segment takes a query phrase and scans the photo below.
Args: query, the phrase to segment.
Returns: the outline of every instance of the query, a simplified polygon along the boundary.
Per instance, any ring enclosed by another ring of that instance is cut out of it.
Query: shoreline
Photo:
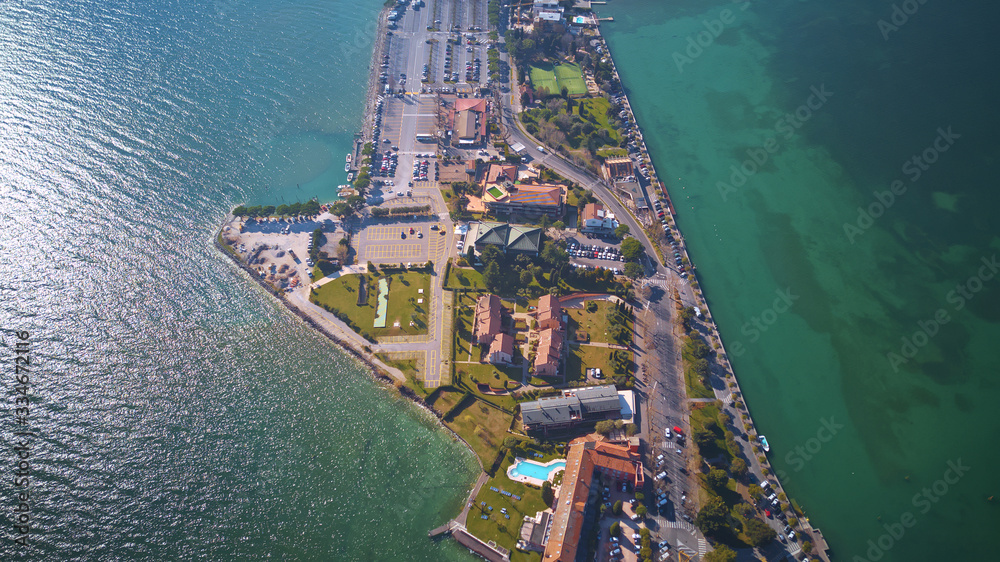
[[[735,385],[725,396],[730,404],[739,401],[743,404],[742,411],[749,417],[746,421],[739,419],[748,434],[761,435],[756,428],[750,406],[746,400],[731,362],[720,331],[711,312],[706,293],[701,290],[696,266],[688,251],[688,247],[676,218],[677,214],[669,194],[666,183],[657,172],[652,157],[649,153],[642,131],[626,92],[625,83],[621,78],[609,44],[598,26],[595,31],[606,49],[614,77],[620,87],[625,109],[636,130],[641,158],[646,161],[650,171],[650,186],[655,188],[664,197],[667,214],[670,218],[671,227],[679,241],[680,251],[690,264],[691,271],[689,275],[699,286],[696,287],[685,281],[692,288],[695,299],[704,310],[706,319],[701,321],[711,329],[710,333],[719,347],[716,353],[716,360],[723,370],[722,381],[726,390],[729,384]],[[803,508],[796,503],[786,494],[778,476],[770,467],[770,460],[765,452],[758,453],[766,459],[767,463],[760,463],[758,458],[752,455],[748,460],[769,471],[764,480],[773,481],[776,492],[784,494],[791,509],[801,515],[800,524],[807,535],[814,539],[813,544],[814,554],[823,560],[829,562],[829,546],[819,528],[813,527]],[[728,402],[716,396],[716,400],[723,402],[723,408]],[[646,195],[652,199],[657,198],[647,191]],[[736,429],[736,417],[732,426]],[[754,441],[746,441],[753,447]]]
[[[221,242],[221,228],[214,237],[214,246],[257,284],[278,301],[283,307],[333,343],[350,357],[361,363],[371,374],[373,380],[387,389],[392,388],[398,391],[399,395],[410,400],[437,420],[439,426],[448,432],[453,438],[462,443],[477,460],[481,470],[483,470],[482,463],[469,443],[443,423],[443,417],[414,392],[403,384],[397,385],[396,382],[404,382],[392,376],[385,366],[363,349],[359,350],[351,343],[339,337],[326,328],[309,312],[301,309],[288,299],[283,293],[262,279],[243,261],[234,255],[227,245]]]

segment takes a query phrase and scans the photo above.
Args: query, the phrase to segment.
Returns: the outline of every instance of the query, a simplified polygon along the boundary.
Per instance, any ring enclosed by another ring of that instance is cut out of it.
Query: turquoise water
[[[1000,456],[996,448],[1000,427],[992,401],[1000,379],[1000,282],[988,264],[1000,251],[995,174],[998,81],[993,71],[997,6],[926,3],[884,37],[878,20],[892,21],[893,4],[792,2],[742,3],[618,0],[598,9],[616,20],[603,26],[659,173],[667,182],[704,289],[759,429],[769,437],[772,461],[790,492],[827,536],[839,560],[995,559],[990,537],[1000,525],[1000,491],[993,475]],[[648,46],[656,44],[659,57],[652,64]]]
[[[534,461],[526,460],[522,460],[515,463],[510,469],[510,476],[527,476],[541,481],[548,480],[556,471],[565,469],[566,461],[560,461],[548,466],[544,466]]]
[[[13,543],[14,484],[9,476],[0,481],[1,560],[469,560],[468,554],[453,541],[429,542],[426,533],[458,512],[479,470],[475,457],[444,432],[430,415],[374,384],[366,371],[284,309],[212,246],[219,221],[237,202],[272,203],[331,197],[344,175],[342,162],[359,123],[375,16],[382,2],[268,0],[146,3],[80,0],[37,0],[0,3],[0,72],[5,78],[0,93],[0,289],[1,362],[8,366],[14,330],[30,331],[34,349],[30,423],[36,433],[31,460],[32,530],[27,549]],[[11,447],[4,447],[0,464],[10,477],[15,463]],[[14,420],[6,415],[1,426],[5,444],[13,443]]]

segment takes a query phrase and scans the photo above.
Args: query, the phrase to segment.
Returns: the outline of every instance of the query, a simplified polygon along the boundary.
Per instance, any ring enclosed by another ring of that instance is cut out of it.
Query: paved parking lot
[[[369,225],[359,230],[354,239],[354,243],[358,253],[358,262],[370,261],[376,263],[391,263],[408,262],[421,263],[430,259],[429,244],[430,236],[429,224],[425,223],[416,224],[408,222],[402,222],[394,224],[379,224]],[[423,238],[418,237],[418,233],[422,233]],[[410,235],[410,228],[415,231]],[[405,232],[405,239],[400,235]]]
[[[622,270],[624,266],[624,261],[617,259],[617,254],[605,258],[601,257],[596,258],[591,256],[596,252],[600,254],[607,250],[617,251],[619,245],[599,239],[593,239],[582,237],[571,237],[567,239],[567,250],[570,254],[570,259],[571,263],[597,268],[614,269]],[[584,248],[597,248],[594,250],[589,250]],[[574,250],[574,243],[576,246]]]

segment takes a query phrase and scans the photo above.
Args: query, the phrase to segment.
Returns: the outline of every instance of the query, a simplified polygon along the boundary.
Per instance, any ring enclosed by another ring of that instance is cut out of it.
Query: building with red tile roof
[[[617,482],[629,482],[637,488],[643,486],[643,470],[638,451],[630,447],[595,441],[591,436],[574,440],[570,443],[566,467],[556,502],[555,512],[551,519],[549,535],[542,560],[546,562],[576,562],[582,529],[586,516],[587,501],[592,487],[602,485],[596,477],[602,475]]]
[[[563,336],[560,330],[550,328],[541,331],[539,343],[533,365],[535,374],[539,376],[555,376],[559,374],[563,351]]]
[[[545,329],[550,328],[558,330],[562,328],[562,312],[559,297],[547,294],[539,298],[537,310],[535,314],[539,329]]]
[[[503,333],[495,335],[489,348],[488,359],[489,363],[496,364],[510,365],[513,361],[514,345],[514,337],[508,334]]]
[[[503,307],[500,298],[496,295],[483,295],[478,299],[475,310],[475,321],[473,331],[473,338],[475,343],[484,344],[490,344],[496,335],[501,332]]]
[[[556,220],[562,217],[564,210],[564,195],[562,186],[551,184],[516,184],[504,181],[502,188],[498,189],[496,185],[486,184],[483,194],[483,202],[487,209],[494,213],[505,214],[515,214],[527,217],[539,217],[544,214]]]

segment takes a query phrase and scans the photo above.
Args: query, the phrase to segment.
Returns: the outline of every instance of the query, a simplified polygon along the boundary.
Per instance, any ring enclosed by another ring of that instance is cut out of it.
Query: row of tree
[[[272,205],[264,206],[250,206],[240,205],[233,209],[232,213],[234,216],[247,217],[295,216],[306,216],[315,215],[320,212],[320,205],[314,198],[304,203],[300,202],[289,204],[283,204],[276,207]]]

